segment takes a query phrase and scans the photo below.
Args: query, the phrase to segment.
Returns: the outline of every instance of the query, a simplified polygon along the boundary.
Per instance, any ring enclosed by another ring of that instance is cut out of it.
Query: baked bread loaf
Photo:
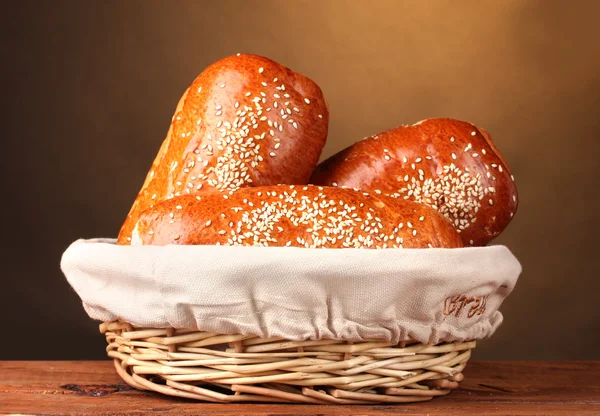
[[[131,232],[141,212],[162,201],[181,195],[201,193],[206,189],[227,190],[243,187],[282,184],[303,184],[307,182],[318,161],[327,136],[328,126],[328,108],[320,88],[311,80],[269,59],[253,55],[239,54],[221,60],[209,66],[195,79],[180,99],[166,137],[119,234],[119,242],[126,245],[131,237]]]
[[[483,246],[501,233],[511,220],[517,208],[517,189],[506,163],[493,143],[488,133],[466,122],[450,119],[426,119],[411,126],[403,126],[366,138],[343,150],[320,164],[315,171],[310,182],[317,185],[344,186],[426,204],[434,208],[451,221],[466,245]]]
[[[459,235],[447,220],[435,210],[423,204],[366,193],[357,190],[329,187],[282,185],[278,186],[242,188],[234,191],[206,192],[201,195],[186,195],[167,200],[143,212],[134,229],[131,244],[165,245],[169,244],[198,245],[285,246],[316,248],[418,248],[436,247],[453,248],[464,246]]]

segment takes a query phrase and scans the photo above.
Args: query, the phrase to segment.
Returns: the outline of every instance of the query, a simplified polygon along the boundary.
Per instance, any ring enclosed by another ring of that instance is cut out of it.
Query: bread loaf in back
[[[511,220],[517,209],[517,190],[512,176],[506,163],[487,132],[467,122],[450,119],[429,119],[410,126],[403,126],[369,137],[350,146],[318,165],[311,179],[310,183],[326,186],[345,186],[430,205],[451,221],[466,245],[483,246],[501,233]]]

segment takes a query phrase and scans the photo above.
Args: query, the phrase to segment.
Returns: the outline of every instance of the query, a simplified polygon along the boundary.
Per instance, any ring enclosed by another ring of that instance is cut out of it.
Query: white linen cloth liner
[[[408,339],[432,343],[488,338],[504,319],[498,309],[513,288],[522,269],[519,263],[505,246],[452,249],[315,249],[284,247],[185,246],[181,245],[155,246],[117,246],[114,239],[76,240],[63,255],[60,266],[70,284],[80,297],[89,316],[100,321],[124,320],[135,326],[189,328],[224,334],[236,333],[299,340],[328,338],[352,340],[379,339],[396,343]]]

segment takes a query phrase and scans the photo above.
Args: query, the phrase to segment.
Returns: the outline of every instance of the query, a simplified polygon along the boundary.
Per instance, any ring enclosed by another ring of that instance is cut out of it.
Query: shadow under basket
[[[350,342],[341,340],[291,341],[279,338],[266,339],[253,336],[216,334],[196,330],[136,328],[127,323],[114,321],[101,324],[100,331],[106,335],[108,356],[113,358],[116,370],[126,383],[138,389],[158,392],[163,394],[202,401],[223,403],[242,402],[268,402],[326,404],[363,404],[420,402],[447,394],[463,380],[463,371],[475,345],[475,341],[429,345],[413,342],[403,342],[397,345],[379,341]]]

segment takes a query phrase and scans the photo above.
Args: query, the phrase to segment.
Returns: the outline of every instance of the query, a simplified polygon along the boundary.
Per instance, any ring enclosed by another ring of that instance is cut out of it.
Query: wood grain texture
[[[207,404],[172,398],[134,390],[124,384],[115,372],[111,361],[0,361],[0,414],[55,415],[147,415],[158,414],[187,415],[196,414],[233,416],[242,414],[254,416],[279,415],[334,415],[342,412],[347,415],[450,415],[454,414],[469,415],[531,415],[535,414],[556,415],[600,415],[600,361],[520,362],[471,362],[465,371],[466,378],[459,389],[444,397],[437,398],[429,402],[403,405],[347,406],[250,404]]]

